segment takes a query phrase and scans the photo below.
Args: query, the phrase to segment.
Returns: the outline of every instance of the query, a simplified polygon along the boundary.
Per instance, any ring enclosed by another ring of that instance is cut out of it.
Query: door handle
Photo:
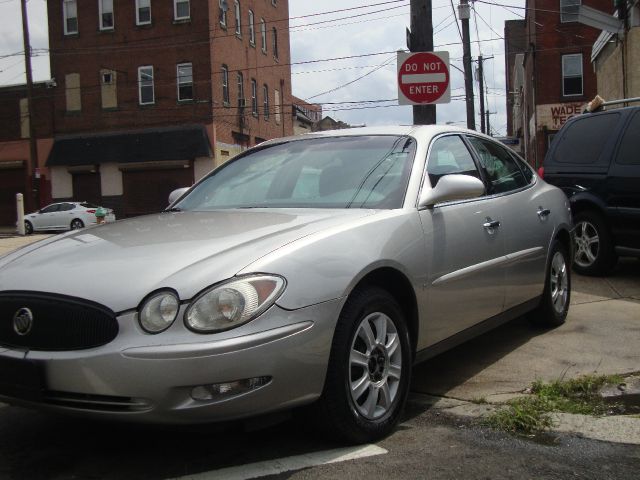
[[[544,219],[546,217],[550,215],[551,211],[548,209],[544,209],[543,207],[539,207],[537,214],[538,215],[540,219]]]
[[[492,230],[496,228],[499,228],[501,224],[500,221],[495,221],[488,219],[487,218],[487,223],[486,221],[483,225],[484,228],[488,230]]]

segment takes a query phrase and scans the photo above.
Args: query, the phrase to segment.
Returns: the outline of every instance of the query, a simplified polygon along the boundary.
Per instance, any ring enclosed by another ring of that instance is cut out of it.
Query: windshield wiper
[[[184,211],[181,208],[177,207],[173,207],[163,210],[166,212],[179,212]]]

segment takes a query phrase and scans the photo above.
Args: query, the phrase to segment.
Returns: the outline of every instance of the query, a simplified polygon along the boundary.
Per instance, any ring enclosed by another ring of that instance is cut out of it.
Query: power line
[[[326,94],[331,93],[346,87],[370,75],[384,67],[389,65],[391,61],[395,60],[395,56],[392,56],[386,61],[381,65],[358,77],[348,82],[338,86],[331,89],[306,98],[305,100],[308,101],[312,99]]]
[[[450,3],[454,18],[457,28],[461,42],[463,42],[463,36],[460,27],[459,22],[458,24],[457,14],[452,0],[450,0]]]

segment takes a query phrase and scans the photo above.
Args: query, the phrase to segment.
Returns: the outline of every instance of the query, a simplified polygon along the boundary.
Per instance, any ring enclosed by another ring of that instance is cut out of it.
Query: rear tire
[[[395,299],[385,290],[375,287],[367,287],[353,293],[342,310],[335,330],[324,389],[321,398],[313,405],[314,424],[331,437],[351,443],[363,443],[377,440],[390,434],[399,421],[408,395],[412,363],[412,356],[408,331],[403,313]]]
[[[552,245],[547,268],[545,284],[541,301],[539,305],[530,315],[531,320],[538,325],[548,327],[556,327],[564,324],[569,310],[571,293],[571,273],[568,250],[560,241],[555,240]]]
[[[78,219],[73,219],[70,225],[70,229],[73,230],[81,229],[85,226],[82,220]]]
[[[25,233],[27,235],[31,235],[33,232],[33,226],[30,221],[26,220],[24,221]]]
[[[592,211],[584,211],[577,214],[574,221],[575,225],[574,241],[575,251],[573,262],[575,271],[580,274],[592,276],[599,276],[607,274],[615,266],[617,259],[613,247],[613,243],[609,229],[603,217],[598,212]]]

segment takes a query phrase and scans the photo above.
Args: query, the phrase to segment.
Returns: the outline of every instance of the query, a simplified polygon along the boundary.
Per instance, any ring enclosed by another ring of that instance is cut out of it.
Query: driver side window
[[[460,174],[469,175],[481,179],[478,170],[468,149],[460,137],[455,134],[450,136],[440,137],[433,142],[429,156],[427,170],[432,188],[435,187],[438,182],[443,176],[451,174]]]

